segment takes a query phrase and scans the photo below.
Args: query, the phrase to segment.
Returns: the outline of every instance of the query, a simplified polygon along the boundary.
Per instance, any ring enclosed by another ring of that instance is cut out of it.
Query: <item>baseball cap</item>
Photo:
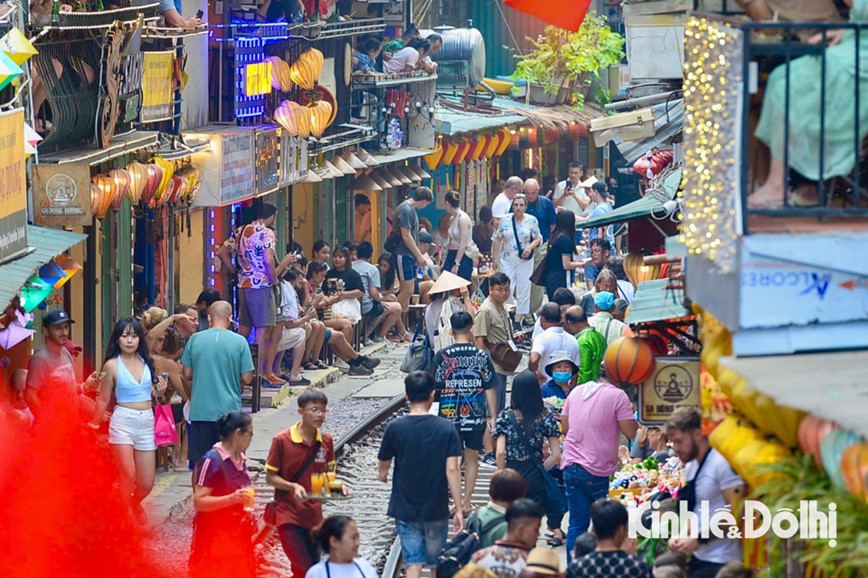
[[[426,243],[430,244],[433,243],[433,238],[431,234],[425,231],[423,231],[418,234],[418,242],[421,243]]]
[[[61,309],[56,309],[49,312],[44,316],[42,324],[44,326],[50,326],[65,323],[75,323],[75,321],[71,319],[65,311]]]
[[[594,302],[597,308],[603,311],[608,311],[613,308],[614,302],[614,297],[613,293],[605,291],[600,291],[595,297]]]

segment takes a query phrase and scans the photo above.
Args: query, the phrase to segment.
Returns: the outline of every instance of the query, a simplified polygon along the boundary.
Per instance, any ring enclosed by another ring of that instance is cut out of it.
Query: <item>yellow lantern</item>
[[[290,66],[282,59],[276,56],[272,56],[265,59],[271,63],[271,81],[272,87],[276,90],[280,90],[284,92],[290,91],[291,85]]]
[[[131,205],[136,206],[141,199],[148,177],[148,173],[146,165],[136,162],[132,162],[125,168],[130,177],[130,183],[126,193]]]
[[[313,136],[317,138],[321,137],[323,133],[328,126],[332,115],[332,105],[326,101],[320,100],[308,107],[310,118],[310,131]]]
[[[492,158],[497,150],[503,137],[502,133],[498,132],[490,136],[486,147],[484,152],[482,156],[487,159]]]
[[[291,81],[306,90],[312,90],[318,80],[318,76],[315,72],[313,65],[308,59],[300,58],[291,66],[290,75]]]
[[[498,147],[495,152],[494,156],[502,156],[507,149],[510,145],[512,139],[512,135],[508,129],[504,128],[500,132],[500,142]]]
[[[301,56],[304,58],[311,64],[315,80],[317,81],[321,75],[324,62],[324,56],[322,52],[315,48],[311,48]]]
[[[94,207],[94,214],[97,218],[101,219],[105,217],[112,203],[117,187],[114,180],[109,176],[105,174],[101,174],[93,177],[92,182],[97,188],[96,194],[97,196],[96,202],[91,205]]]
[[[646,265],[644,261],[644,255],[640,253],[630,253],[624,260],[623,264],[626,275],[635,288],[643,282],[657,279],[660,275],[661,265]]]
[[[120,209],[123,200],[127,194],[131,183],[131,175],[127,170],[121,169],[114,169],[109,172],[109,175],[113,180],[116,186],[116,191],[111,203],[111,209],[116,212]]]
[[[450,143],[445,146],[443,155],[442,156],[442,165],[447,165],[447,166],[451,164],[458,151],[458,143]]]
[[[167,197],[166,193],[168,184],[174,173],[174,165],[169,161],[161,157],[154,157],[154,163],[162,169],[162,177],[150,204],[151,208],[165,204]]]

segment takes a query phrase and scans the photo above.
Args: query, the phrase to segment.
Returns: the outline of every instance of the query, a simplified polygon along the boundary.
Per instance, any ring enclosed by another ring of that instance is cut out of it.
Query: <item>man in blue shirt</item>
[[[540,195],[540,184],[536,179],[530,178],[525,181],[524,190],[528,203],[526,214],[532,215],[537,219],[543,242],[534,253],[534,270],[545,259],[547,251],[547,243],[556,226],[556,212],[552,201],[546,197]],[[532,285],[531,296],[531,311],[536,312],[542,304],[545,290],[543,286]]]

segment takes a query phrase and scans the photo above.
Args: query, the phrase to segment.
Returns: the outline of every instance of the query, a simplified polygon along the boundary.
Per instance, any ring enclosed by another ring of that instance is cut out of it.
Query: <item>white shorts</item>
[[[288,328],[283,328],[281,339],[278,345],[277,351],[284,351],[293,349],[305,343],[306,335],[305,328],[300,327],[290,329]]]
[[[153,410],[135,410],[116,405],[110,421],[108,442],[113,445],[132,445],[137,451],[153,451],[157,448],[154,434],[155,420]]]

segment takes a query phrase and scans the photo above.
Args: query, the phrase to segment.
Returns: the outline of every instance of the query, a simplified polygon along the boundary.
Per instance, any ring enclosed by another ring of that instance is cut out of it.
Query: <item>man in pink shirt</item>
[[[591,503],[607,495],[609,478],[616,470],[619,442],[619,434],[623,433],[628,439],[634,439],[639,426],[634,417],[634,409],[626,393],[610,382],[602,367],[599,381],[590,381],[575,388],[571,391],[562,408],[562,432],[565,437],[563,458],[561,467],[569,506],[569,526],[567,538],[567,551],[568,561],[578,536],[589,529]]]

